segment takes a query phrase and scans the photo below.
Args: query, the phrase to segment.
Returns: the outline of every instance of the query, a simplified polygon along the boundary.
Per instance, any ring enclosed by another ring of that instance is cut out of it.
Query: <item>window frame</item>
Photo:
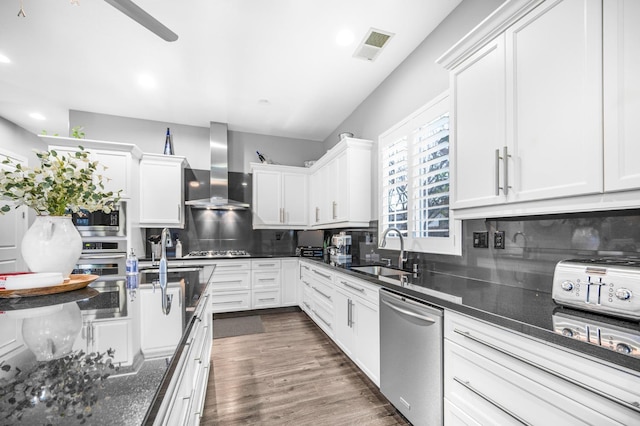
[[[445,114],[449,114],[449,126],[451,122],[451,107],[449,101],[449,92],[445,91],[378,136],[378,235],[381,236],[385,229],[384,224],[384,216],[389,213],[384,210],[386,193],[385,186],[385,180],[389,176],[383,176],[384,167],[383,158],[385,147],[394,144],[402,138],[407,137],[407,199],[407,236],[403,235],[404,239],[404,249],[407,251],[462,256],[462,221],[455,219],[455,215],[451,207],[451,201],[453,197],[452,173],[449,173],[449,236],[445,238],[433,237],[413,238],[413,229],[415,212],[414,183],[413,145],[412,138],[417,128],[433,121]],[[395,250],[400,250],[400,241],[396,233],[392,232],[387,235],[386,249]],[[449,171],[452,169],[453,148],[452,131],[449,127]]]

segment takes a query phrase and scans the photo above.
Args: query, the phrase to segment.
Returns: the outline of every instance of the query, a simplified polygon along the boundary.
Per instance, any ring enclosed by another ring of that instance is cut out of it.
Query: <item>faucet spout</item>
[[[383,233],[381,239],[380,248],[384,248],[386,245],[386,237],[389,232],[394,231],[398,234],[400,241],[400,252],[398,260],[398,266],[400,269],[404,269],[404,264],[407,260],[405,256],[404,249],[404,240],[403,236],[401,232],[398,228],[392,227],[388,227]]]
[[[162,311],[164,315],[169,315],[171,308],[171,304],[173,295],[167,295],[167,259],[166,254],[167,240],[169,236],[169,232],[168,228],[164,228],[161,234],[161,258],[159,264],[159,282],[161,293]]]

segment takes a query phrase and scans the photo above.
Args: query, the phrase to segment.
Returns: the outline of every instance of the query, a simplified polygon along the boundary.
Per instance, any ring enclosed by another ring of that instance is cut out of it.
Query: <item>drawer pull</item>
[[[331,297],[331,296],[326,294],[320,290],[315,287],[312,287],[315,291],[321,295],[329,300],[333,299]]]
[[[563,374],[559,373],[544,366],[517,355],[474,336],[470,332],[457,329],[454,328],[454,332],[475,342],[499,352],[510,357],[520,361],[530,366],[538,369],[555,377],[568,382],[588,391],[596,394],[610,401],[632,410],[636,412],[640,413],[640,403],[636,401],[631,403],[620,399],[616,397],[582,383]]]
[[[345,281],[340,281],[340,283],[347,287],[351,289],[356,290],[360,292],[364,292],[366,290],[363,288],[357,287],[352,285]]]
[[[270,297],[272,298],[259,298],[260,303],[261,302],[268,301],[274,301],[276,300],[275,297]]]
[[[217,305],[234,304],[238,304],[243,302],[241,300],[237,300],[235,301],[230,301],[216,302],[212,302],[213,305]]]
[[[275,278],[259,278],[258,281],[275,281]]]
[[[327,321],[318,314],[317,311],[313,310],[312,311],[316,316],[318,318],[324,323],[331,329],[331,323]]]
[[[235,268],[239,269],[242,268],[243,265],[233,264],[226,265],[224,264],[218,264],[217,263],[216,268]]]
[[[267,264],[259,264],[256,266],[261,267],[274,267],[277,265],[274,263],[269,263]]]
[[[489,403],[499,409],[503,412],[524,425],[531,425],[531,424],[496,402],[481,392],[470,385],[468,381],[464,381],[457,377],[453,377],[453,380]]]
[[[314,269],[313,272],[327,279],[331,279],[331,275],[327,274],[324,274]]]
[[[303,302],[303,303],[307,308],[308,309],[312,308],[311,307],[307,302]]]

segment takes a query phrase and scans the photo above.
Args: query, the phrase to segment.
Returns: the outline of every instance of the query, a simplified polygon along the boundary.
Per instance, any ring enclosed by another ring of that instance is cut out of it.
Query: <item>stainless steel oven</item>
[[[90,287],[98,291],[98,295],[77,302],[84,316],[88,316],[92,318],[114,318],[125,317],[128,315],[127,302],[127,293],[126,284],[124,279],[100,280],[91,283]]]
[[[77,274],[91,274],[114,278],[119,277],[124,278],[126,271],[126,237],[95,237],[82,237],[83,247],[82,253],[72,273]]]

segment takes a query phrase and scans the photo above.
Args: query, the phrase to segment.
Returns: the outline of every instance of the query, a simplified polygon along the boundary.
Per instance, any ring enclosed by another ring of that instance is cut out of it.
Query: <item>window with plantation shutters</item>
[[[418,252],[429,252],[447,254],[461,254],[460,234],[461,228],[460,222],[453,219],[450,209],[449,136],[449,106],[447,94],[443,94],[414,113],[380,136],[379,144],[381,189],[379,228],[380,233],[390,227],[400,229],[405,240],[405,249]],[[399,247],[399,239],[395,233],[389,233],[387,239],[387,248]]]

